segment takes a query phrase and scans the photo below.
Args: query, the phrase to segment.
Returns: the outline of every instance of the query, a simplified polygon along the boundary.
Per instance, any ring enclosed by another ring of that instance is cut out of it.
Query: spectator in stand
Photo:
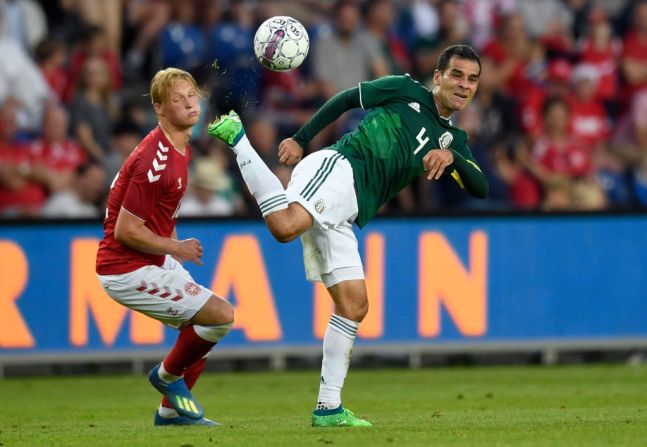
[[[84,83],[82,79],[84,68],[88,59],[96,58],[102,60],[104,63],[110,88],[114,91],[120,91],[122,84],[121,63],[118,55],[108,44],[106,35],[102,27],[92,25],[90,26],[85,26],[80,32],[79,42],[70,57],[69,76],[68,88],[64,97],[66,102],[72,101],[80,83]]]
[[[0,22],[0,103],[4,103],[8,98],[18,93],[17,100],[17,125],[19,130],[36,132],[42,119],[43,104],[50,96],[49,88],[39,69],[20,44],[2,32],[2,23]],[[2,14],[0,9],[0,20],[2,19]]]
[[[66,92],[69,81],[67,71],[65,67],[67,56],[67,47],[63,40],[52,39],[48,38],[41,41],[36,47],[34,51],[34,58],[43,76],[50,88],[52,93],[58,101],[62,101]]]
[[[388,63],[388,70],[390,74],[403,74],[411,71],[411,61],[406,49],[404,41],[396,34],[394,25],[398,16],[398,12],[393,4],[392,0],[369,0],[364,7],[367,33],[368,37],[374,40],[376,45],[380,48],[382,57]]]
[[[7,98],[0,106],[0,217],[35,217],[39,215],[41,207],[45,200],[45,194],[42,187],[32,176],[33,161],[29,149],[26,144],[17,139],[18,128],[17,119],[18,101],[12,98]]]
[[[527,66],[529,62],[529,58],[533,53],[533,43],[528,35],[523,17],[519,14],[511,14],[501,18],[501,25],[495,38],[484,46],[481,57],[492,59],[498,67],[497,74],[497,85],[507,94],[511,96],[520,95],[527,91],[531,83],[527,75]]]
[[[280,130],[282,134],[292,134],[310,118],[316,109],[316,105],[320,103],[317,83],[302,74],[302,70],[293,70],[285,72],[276,72],[265,69],[262,74],[261,103],[265,112],[271,113],[273,122]]]
[[[107,190],[126,159],[132,152],[140,142],[143,135],[138,125],[132,121],[126,118],[121,118],[115,125],[113,129],[111,141],[111,149],[104,159],[102,164],[106,172],[106,190]]]
[[[543,106],[547,98],[554,97],[569,98],[571,92],[572,66],[566,59],[557,59],[550,62],[545,71],[545,82],[541,83],[530,83],[524,93],[517,96],[519,99],[519,114],[521,118],[521,126],[525,134],[532,140],[536,139],[542,131],[542,114]]]
[[[44,189],[44,193],[48,195],[70,188],[75,178],[77,168],[88,161],[88,155],[77,143],[68,136],[69,124],[68,112],[60,104],[53,102],[49,102],[46,106],[44,111],[41,136],[32,142],[29,147],[31,152],[32,164],[32,176],[37,179]]]
[[[414,43],[414,53],[416,62],[416,66],[421,82],[426,83],[431,83],[435,69],[437,65],[439,55],[443,49],[454,44],[467,43],[468,34],[465,20],[457,1],[453,0],[441,0],[437,6],[439,23],[437,32],[433,35],[420,38]]]
[[[130,0],[125,3],[125,17],[123,25],[123,40],[122,45],[124,56],[124,66],[128,79],[135,82],[145,78],[146,73],[144,69],[152,56],[154,45],[163,27],[169,22],[171,14],[171,2],[167,0]]]
[[[311,57],[313,79],[318,85],[319,97],[326,100],[342,90],[355,87],[360,83],[389,74],[389,68],[388,63],[384,57],[378,44],[363,28],[360,8],[356,1],[349,0],[337,0],[334,4],[332,10],[332,27],[328,29],[322,28],[317,38],[311,45]],[[360,109],[355,109],[317,135],[318,141],[310,141],[310,147],[331,144],[342,134],[353,129],[366,112]]]
[[[516,7],[516,0],[462,0],[461,3],[463,13],[467,23],[467,29],[469,33],[469,40],[475,48],[481,49],[494,38],[501,18],[513,13]]]
[[[543,110],[543,131],[531,150],[531,160],[528,166],[529,170],[534,174],[541,184],[544,192],[543,208],[549,210],[575,208],[583,209],[600,208],[606,206],[606,200],[602,191],[592,178],[592,154],[581,140],[574,137],[570,132],[569,126],[570,118],[570,111],[568,103],[565,99],[558,97],[546,99]]]
[[[190,187],[182,201],[179,214],[182,217],[215,216],[232,216],[235,212],[235,205],[227,195],[227,191],[231,189],[231,185],[232,179],[218,162],[215,159],[206,157],[195,161],[194,168],[190,178]]]
[[[620,40],[613,36],[611,27],[605,11],[599,6],[593,6],[588,15],[588,28],[586,34],[576,45],[578,62],[591,67],[597,71],[598,79],[596,93],[597,97],[604,102],[605,106],[612,117],[616,117],[617,113],[618,87],[619,78],[618,67],[619,58],[622,51],[622,44]]]
[[[93,56],[85,60],[75,97],[70,105],[73,135],[77,138],[93,159],[97,161],[102,161],[110,150],[110,141],[112,130],[112,123],[117,114],[116,98],[113,92],[107,65],[103,59]]]
[[[607,198],[610,207],[619,208],[627,208],[631,206],[634,200],[634,196],[631,190],[631,176],[621,158],[607,147],[601,147],[593,153],[593,163],[595,174],[595,179]]]
[[[261,70],[255,57],[253,47],[253,40],[256,29],[255,25],[254,11],[247,2],[230,2],[229,10],[224,21],[216,24],[207,32],[207,60],[209,65],[214,66],[211,71],[214,88],[211,97],[215,102],[214,107],[217,111],[224,112],[233,108],[245,113],[256,108],[260,97]]]
[[[333,7],[334,27],[328,32],[322,31],[317,41],[313,42],[311,50],[314,76],[319,83],[321,96],[326,100],[342,90],[355,87],[361,82],[387,75],[389,71],[387,61],[383,58],[379,46],[361,28],[362,24],[359,6],[353,0],[338,0]]]
[[[592,65],[580,64],[574,68],[572,78],[574,93],[570,98],[571,125],[572,135],[581,140],[588,146],[590,151],[595,151],[600,147],[606,145],[610,130],[609,120],[604,105],[597,95],[598,72]]]
[[[637,166],[642,164],[645,153],[647,153],[647,89],[636,93],[631,99],[628,111],[622,115],[614,127],[611,139],[611,145],[613,152],[617,154],[627,166]]]
[[[527,33],[533,38],[540,38],[548,33],[555,34],[549,31],[562,30],[567,30],[571,29],[573,18],[572,12],[567,3],[561,0],[516,0],[516,7],[523,19]],[[560,31],[556,34],[563,34]]]
[[[590,172],[591,166],[590,154],[581,140],[577,140],[570,131],[570,110],[568,102],[560,96],[546,99],[542,112],[543,120],[542,133],[532,149],[533,158],[538,162],[541,172],[538,176],[545,183],[549,183],[553,175],[562,175],[570,178],[586,175]]]
[[[171,21],[162,29],[160,39],[161,62],[163,67],[172,66],[192,72],[205,62],[206,50],[205,36],[202,30],[196,23],[197,13],[195,0],[174,0],[172,4],[173,10]]]
[[[33,0],[0,0],[0,32],[13,40],[23,48],[27,52],[31,52],[34,47],[47,35],[47,21],[42,6],[37,2]]]
[[[430,39],[437,34],[439,27],[439,22],[438,11],[436,7],[437,0],[414,0],[408,3],[407,9],[408,7],[407,15],[410,16],[413,38],[412,36],[412,41],[420,39]]]
[[[71,4],[78,12],[83,23],[94,26],[98,26],[105,30],[105,37],[107,46],[113,51],[119,52],[121,45],[122,19],[123,13],[122,8],[125,3],[132,3],[132,1],[114,0],[65,0],[64,2]]]
[[[633,12],[633,27],[624,35],[623,48],[621,59],[621,69],[625,83],[621,95],[622,104],[626,107],[633,96],[639,91],[647,88],[647,1],[643,0],[636,3]]]
[[[42,208],[42,216],[50,218],[97,218],[103,215],[102,211],[103,205],[102,200],[105,194],[104,183],[105,185],[105,172],[101,165],[95,162],[89,162],[78,167],[72,185],[68,188],[57,192],[50,197]]]

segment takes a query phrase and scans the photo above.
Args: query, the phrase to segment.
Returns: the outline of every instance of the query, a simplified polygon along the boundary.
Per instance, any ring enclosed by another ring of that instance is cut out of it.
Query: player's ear
[[[432,81],[434,86],[436,86],[440,85],[440,81],[441,75],[440,71],[436,69],[435,71],[434,69],[434,73]]]
[[[164,115],[163,111],[162,104],[158,103],[154,103],[153,105],[154,111],[155,109],[156,114],[160,115]]]

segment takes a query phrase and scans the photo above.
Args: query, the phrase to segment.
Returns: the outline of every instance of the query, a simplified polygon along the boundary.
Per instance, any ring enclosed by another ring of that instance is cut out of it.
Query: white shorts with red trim
[[[193,318],[196,313],[200,310],[214,292],[196,283],[186,269],[172,257],[167,255],[164,263],[161,267],[155,266],[146,266],[129,273],[112,275],[97,275],[100,281],[108,295],[120,304],[149,316],[163,323],[173,327],[179,327]]]

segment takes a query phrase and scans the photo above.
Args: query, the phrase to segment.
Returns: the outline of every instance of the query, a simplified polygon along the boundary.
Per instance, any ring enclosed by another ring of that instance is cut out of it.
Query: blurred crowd
[[[427,182],[423,177],[384,207],[383,214],[432,214],[441,210],[533,210],[542,211],[634,209],[647,207],[647,0],[307,0],[0,0],[0,218],[101,217],[109,187],[122,162],[157,123],[147,94],[150,77],[161,67],[174,66],[192,72],[204,94],[202,116],[192,138],[193,155],[189,189],[180,210],[180,216],[257,216],[259,211],[242,184],[230,150],[205,135],[206,122],[234,107],[243,116],[250,141],[283,182],[288,182],[291,169],[277,163],[277,144],[298,129],[327,99],[341,90],[384,75],[408,73],[423,84],[430,83],[440,51],[449,44],[469,43],[482,55],[480,88],[472,105],[454,117],[454,124],[470,133],[470,147],[489,179],[491,194],[487,200],[470,199],[450,181]],[[253,57],[253,36],[259,24],[273,15],[291,15],[307,26],[311,51],[300,69],[279,74],[265,69]],[[350,111],[311,142],[308,152],[329,145],[359,122],[365,111]]]

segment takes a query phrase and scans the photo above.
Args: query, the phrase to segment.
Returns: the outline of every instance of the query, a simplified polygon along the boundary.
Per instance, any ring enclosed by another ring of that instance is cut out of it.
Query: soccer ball
[[[307,55],[309,48],[309,38],[305,29],[301,23],[295,19],[287,16],[276,16],[267,20],[260,25],[254,37],[254,49],[256,57],[262,65],[274,71],[287,71],[299,67],[302,63]]]

